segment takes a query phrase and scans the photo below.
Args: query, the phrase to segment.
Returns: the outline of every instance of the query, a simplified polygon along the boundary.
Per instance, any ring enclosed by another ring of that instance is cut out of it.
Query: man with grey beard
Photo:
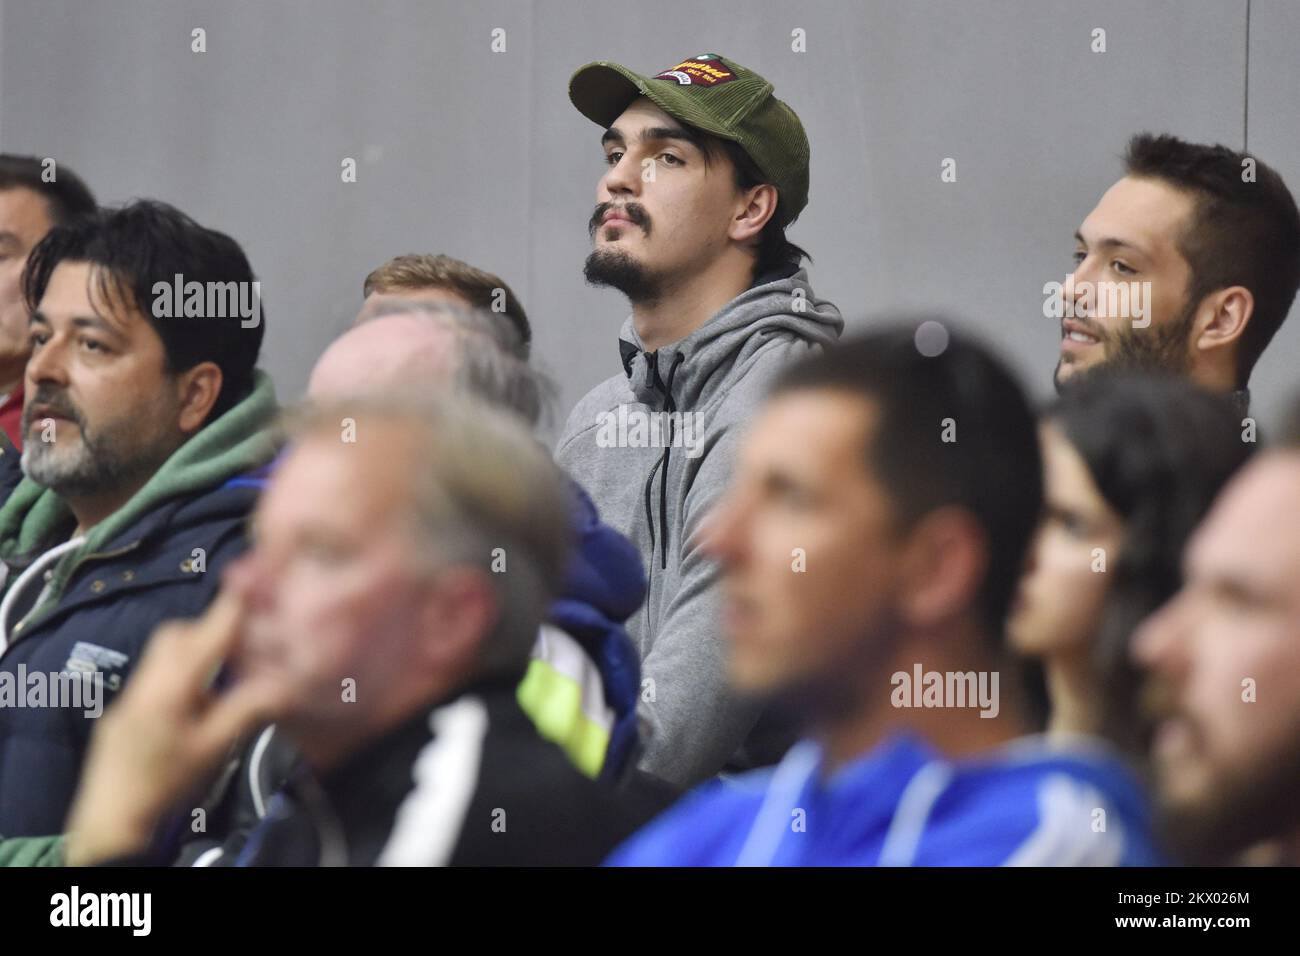
[[[243,477],[269,463],[274,451],[268,428],[278,409],[269,379],[255,369],[264,328],[236,310],[209,307],[221,297],[199,296],[180,313],[159,298],[181,281],[199,290],[230,287],[261,294],[239,244],[162,203],[142,201],[55,227],[31,252],[23,277],[32,351],[25,375],[23,478],[0,510],[0,674],[50,678],[71,674],[103,685],[107,704],[126,681],[144,644],[161,621],[201,614],[214,596],[222,568],[245,548],[244,525],[259,489]],[[0,833],[6,837],[59,832],[72,799],[94,720],[77,711],[47,706],[0,707]]]

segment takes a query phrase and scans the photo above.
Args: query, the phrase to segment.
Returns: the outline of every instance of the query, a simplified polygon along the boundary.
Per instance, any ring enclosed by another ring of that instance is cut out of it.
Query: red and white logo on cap
[[[709,87],[734,80],[736,76],[725,64],[717,54],[703,54],[685,60],[671,68],[656,75],[652,78],[671,81],[683,86],[695,86]]]

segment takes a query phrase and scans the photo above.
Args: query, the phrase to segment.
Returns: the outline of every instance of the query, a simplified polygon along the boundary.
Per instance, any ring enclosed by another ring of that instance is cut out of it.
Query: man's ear
[[[975,606],[987,573],[988,557],[987,536],[974,517],[964,508],[950,506],[937,509],[923,517],[910,532],[900,558],[898,613],[903,623],[911,629],[928,631],[947,621],[963,616]]]
[[[482,653],[489,634],[497,623],[500,611],[496,594],[484,571],[475,568],[454,566],[437,572],[437,579],[430,587],[420,613],[420,656],[427,667],[435,673],[452,674],[468,673]]]
[[[1210,352],[1222,350],[1219,354],[1226,355],[1236,350],[1236,346],[1253,314],[1254,298],[1250,290],[1242,286],[1232,286],[1214,292],[1205,297],[1199,308],[1198,329],[1193,346],[1197,352]]]
[[[728,234],[731,239],[740,242],[745,242],[756,238],[776,212],[779,196],[778,190],[771,184],[760,184],[742,192],[740,209],[737,215],[732,221]]]
[[[223,372],[215,363],[209,361],[198,364],[184,372],[178,378],[180,407],[179,428],[187,435],[193,434],[201,428],[218,399],[223,383]]]

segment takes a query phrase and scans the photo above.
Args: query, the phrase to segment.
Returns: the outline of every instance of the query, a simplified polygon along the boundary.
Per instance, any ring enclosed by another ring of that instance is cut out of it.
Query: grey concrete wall
[[[601,170],[598,132],[567,103],[566,80],[575,66],[600,57],[655,71],[696,52],[723,52],[764,73],[802,116],[812,143],[812,201],[791,236],[814,255],[813,282],[860,327],[898,309],[934,308],[965,317],[1003,347],[1038,393],[1048,394],[1058,343],[1055,323],[1042,317],[1042,286],[1069,269],[1073,230],[1119,172],[1119,155],[1129,134],[1145,127],[1241,147],[1246,112],[1246,0],[751,0],[524,0],[343,2],[339,0],[112,0],[3,0],[0,4],[0,149],[54,156],[78,170],[107,202],[148,195],[166,199],[244,242],[262,280],[269,327],[264,359],[286,399],[299,396],[314,357],[355,311],[366,271],[399,251],[444,251],[498,272],[518,291],[535,322],[538,360],[561,381],[561,417],[584,390],[618,368],[615,334],[627,310],[619,294],[584,286],[585,225]],[[1249,145],[1300,189],[1299,3],[1253,0],[1250,31]],[[1267,423],[1299,383],[1300,319],[1292,318],[1255,374],[1256,406]],[[358,183],[341,183],[342,158],[358,160]],[[957,183],[940,182],[940,162],[957,159]],[[1091,30],[1106,29],[1107,53],[1090,52]],[[194,27],[207,30],[207,53],[190,51]],[[493,28],[506,30],[506,53],[490,52]],[[805,30],[807,52],[791,51],[791,30]]]

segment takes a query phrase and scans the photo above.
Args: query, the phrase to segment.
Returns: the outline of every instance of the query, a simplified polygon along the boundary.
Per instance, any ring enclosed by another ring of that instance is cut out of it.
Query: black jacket
[[[190,836],[176,858],[183,865],[455,865],[494,866],[596,865],[649,817],[653,808],[584,777],[557,746],[543,740],[516,702],[514,682],[480,683],[452,699],[429,708],[325,774],[315,775],[272,727],[246,747],[233,773],[218,786],[219,796],[203,814],[187,813],[182,821],[191,831],[199,820],[208,833]]]

